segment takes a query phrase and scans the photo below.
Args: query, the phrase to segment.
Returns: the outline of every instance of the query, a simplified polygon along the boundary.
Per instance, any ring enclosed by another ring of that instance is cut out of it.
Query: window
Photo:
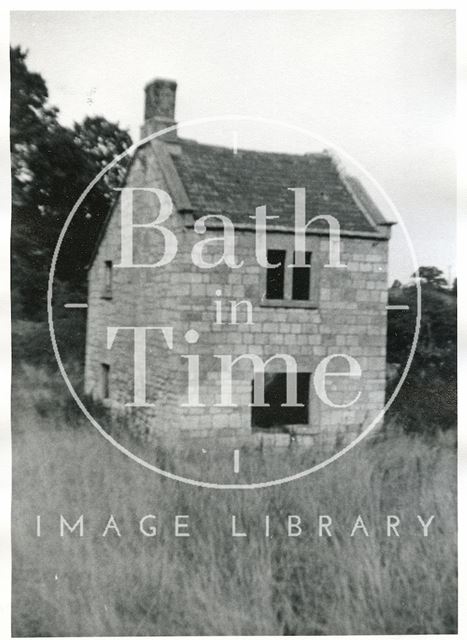
[[[101,365],[102,387],[102,396],[104,400],[110,398],[110,365],[103,363]]]
[[[319,288],[319,264],[316,264],[315,254],[311,250],[300,252],[294,252],[292,243],[284,239],[283,243],[287,245],[286,249],[268,249],[267,254],[268,263],[278,267],[270,267],[266,268],[265,289],[261,301],[261,306],[274,307],[314,309],[318,308]]]
[[[305,252],[305,262],[306,266],[293,266],[292,297],[293,300],[309,300],[310,296],[311,261],[311,252]],[[294,251],[294,265],[295,265],[297,255]]]
[[[102,297],[109,299],[113,298],[112,297],[113,273],[113,265],[112,261],[108,260],[105,263],[104,286],[104,289]]]
[[[286,252],[283,250],[268,250],[267,255],[269,264],[278,264],[277,268],[271,267],[267,269],[266,298],[269,299],[284,299],[284,290],[285,260]]]
[[[297,402],[305,406],[280,406],[286,403],[287,379],[287,373],[265,373],[256,375],[264,375],[265,403],[271,405],[268,407],[252,406],[252,428],[261,429],[269,429],[277,431],[286,431],[286,425],[309,424],[309,390],[310,372],[298,372],[297,377]],[[255,379],[252,383],[252,403],[254,400]]]

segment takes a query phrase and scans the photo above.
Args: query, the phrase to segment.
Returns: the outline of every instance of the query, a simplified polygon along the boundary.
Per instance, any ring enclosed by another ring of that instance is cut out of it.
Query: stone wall
[[[355,357],[362,368],[362,380],[345,377],[328,378],[327,389],[330,398],[336,405],[350,402],[360,390],[360,399],[346,409],[331,408],[320,400],[310,381],[310,424],[294,436],[296,441],[331,448],[347,443],[382,409],[384,403],[387,283],[387,241],[354,237],[341,237],[341,262],[347,265],[346,269],[327,268],[329,241],[325,235],[307,235],[307,249],[312,252],[312,301],[306,306],[265,302],[266,270],[257,264],[255,254],[255,235],[253,231],[236,231],[236,254],[243,267],[233,270],[223,266],[207,271],[192,265],[191,252],[193,244],[208,237],[222,237],[222,232],[211,230],[203,237],[185,226],[190,220],[187,214],[174,213],[167,225],[177,233],[179,244],[177,256],[170,265],[161,268],[113,269],[113,294],[111,300],[103,299],[105,260],[120,261],[120,212],[116,207],[89,274],[88,336],[86,354],[86,391],[99,398],[102,394],[102,362],[110,365],[110,403],[118,408],[133,400],[133,342],[130,332],[119,332],[111,350],[106,349],[106,326],[173,326],[173,350],[168,349],[159,332],[153,331],[148,338],[147,369],[147,401],[155,406],[124,410],[131,414],[134,428],[153,439],[166,438],[183,441],[192,436],[213,440],[222,439],[233,443],[251,440],[251,400],[253,371],[251,363],[243,360],[234,366],[233,399],[236,407],[214,406],[220,402],[220,362],[214,355],[230,354],[234,356],[250,353],[266,359],[278,353],[287,353],[295,357],[300,371],[313,373],[322,359],[338,352]],[[139,150],[128,179],[128,186],[148,186],[168,189],[155,156],[146,147]],[[161,236],[158,231],[135,231],[135,261],[148,262],[162,256]],[[187,359],[182,356],[199,354],[200,407],[182,407],[187,401]],[[150,194],[139,194],[135,200],[135,212],[139,222],[154,220],[156,199]],[[237,325],[229,325],[229,301],[250,300],[253,306],[253,325],[242,323],[246,316],[239,311]],[[268,249],[285,248],[290,263],[295,239],[291,233],[268,233]],[[220,244],[206,249],[205,258],[214,261],[220,256]],[[195,329],[200,336],[197,344],[188,344],[184,336],[189,329]],[[216,302],[222,301],[225,325],[216,324]],[[267,371],[285,371],[283,362],[274,360]],[[333,364],[344,372],[349,366],[341,359]],[[278,444],[288,442],[288,436],[277,434]],[[292,270],[286,268],[286,291]]]

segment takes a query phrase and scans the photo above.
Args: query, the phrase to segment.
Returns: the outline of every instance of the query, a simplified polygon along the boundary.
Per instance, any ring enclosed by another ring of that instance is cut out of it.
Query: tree
[[[41,75],[28,70],[26,62],[27,53],[18,47],[10,49],[11,67],[11,116],[10,120],[12,171],[12,303],[14,316],[37,319],[44,314],[48,271],[53,250],[64,222],[77,199],[102,168],[131,145],[130,135],[115,123],[108,122],[104,117],[85,118],[82,124],[75,123],[72,128],[63,127],[58,120],[58,109],[49,105],[47,86]],[[66,258],[58,261],[56,277],[75,286],[84,288],[86,266],[96,239],[112,201],[113,193],[112,188],[121,185],[129,159],[127,157],[116,166],[92,189],[70,227],[64,247]]]
[[[56,109],[47,105],[48,95],[46,84],[41,75],[28,71],[25,60],[28,53],[21,51],[20,47],[10,48],[11,82],[10,144],[12,159],[12,178],[25,186],[31,177],[28,170],[28,157],[36,142],[58,125]],[[21,192],[17,188],[16,196]]]
[[[12,305],[13,315],[30,312],[34,309],[40,296],[41,283],[46,277],[46,267],[41,257],[43,252],[37,227],[41,213],[32,196],[33,186],[35,178],[31,164],[31,156],[57,125],[57,111],[47,105],[48,95],[46,84],[41,76],[28,70],[25,61],[27,54],[17,47],[10,49],[11,75],[11,96],[10,139],[12,182],[12,232],[11,236],[12,254]],[[26,286],[29,294],[24,296]]]
[[[422,298],[419,339],[407,377],[389,413],[397,414],[397,421],[403,424],[408,431],[417,431],[430,432],[439,428],[444,429],[456,426],[457,322],[457,299],[443,284],[442,271],[434,267],[420,267],[419,272],[422,278],[428,277],[428,281],[422,281]],[[417,291],[415,286],[407,286],[400,288],[390,287],[389,292],[389,304],[394,305],[407,305],[409,310],[388,311],[387,354],[387,362],[393,365],[392,369],[401,372],[407,361],[412,343],[417,319]],[[388,394],[391,395],[399,377],[394,377],[388,385]]]
[[[448,285],[447,281],[444,276],[442,271],[436,267],[432,266],[424,266],[419,268],[417,271],[412,274],[412,278],[420,278],[422,284],[426,284],[435,288],[442,288]]]
[[[72,131],[68,131],[72,142],[67,144],[63,152],[73,150],[68,167],[67,177],[61,182],[71,185],[71,192],[67,194],[63,193],[61,199],[54,197],[54,211],[60,211],[60,230],[64,220],[68,215],[74,203],[100,171],[131,145],[131,139],[127,132],[122,130],[117,124],[110,122],[100,116],[91,118],[87,117],[81,124],[75,123]],[[99,180],[86,197],[75,216],[64,240],[62,252],[65,259],[58,261],[57,268],[59,277],[78,285],[88,264],[102,226],[115,198],[115,188],[122,185],[130,158],[126,156],[115,165]]]

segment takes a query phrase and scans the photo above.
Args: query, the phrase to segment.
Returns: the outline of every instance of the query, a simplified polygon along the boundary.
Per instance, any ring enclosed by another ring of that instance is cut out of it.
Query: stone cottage
[[[89,269],[85,392],[131,415],[130,423],[150,439],[185,440],[194,436],[240,443],[264,438],[283,444],[293,441],[335,447],[349,442],[383,407],[385,391],[387,268],[390,227],[357,180],[345,173],[335,158],[326,152],[301,155],[235,149],[203,144],[179,136],[176,129],[137,148],[126,177],[126,198],[131,197],[131,256],[123,258],[123,191],[105,223]],[[176,82],[158,79],[146,86],[144,137],[175,124]],[[174,208],[162,225],[177,238],[177,254],[163,266],[151,267],[165,252],[165,239],[161,230],[151,226],[164,205],[153,189],[166,191]],[[258,262],[257,207],[265,207],[267,217],[265,254],[273,269]],[[297,267],[295,221],[298,198],[307,217],[302,260]],[[233,224],[236,268],[231,268],[223,259],[225,227],[222,215]],[[287,401],[287,362],[276,354],[289,354],[297,364],[295,403]],[[326,216],[332,216],[339,224],[340,267],[328,266],[333,237]],[[201,259],[218,266],[204,269],[193,261],[193,246],[205,240]],[[235,360],[226,376],[222,357]],[[262,375],[253,358],[267,363]],[[231,378],[231,393],[221,386]],[[147,327],[143,335],[134,327]]]

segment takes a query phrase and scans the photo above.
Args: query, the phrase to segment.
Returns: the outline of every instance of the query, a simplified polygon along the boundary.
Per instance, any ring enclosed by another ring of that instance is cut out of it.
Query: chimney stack
[[[144,115],[145,121],[141,129],[141,135],[143,138],[171,126],[175,125],[175,103],[177,83],[171,80],[157,78],[145,86],[145,110]],[[175,142],[177,139],[177,132],[175,128],[174,130],[160,137],[166,142]]]

